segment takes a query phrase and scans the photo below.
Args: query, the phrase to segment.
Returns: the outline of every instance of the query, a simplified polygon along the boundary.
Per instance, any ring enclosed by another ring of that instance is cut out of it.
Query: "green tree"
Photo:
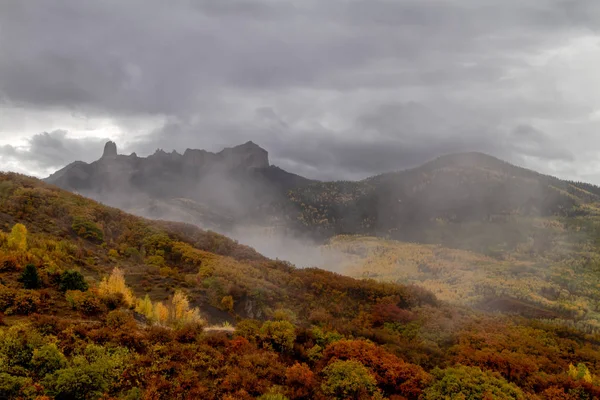
[[[276,350],[283,352],[292,350],[296,337],[295,326],[288,321],[267,321],[262,326],[260,330],[260,335],[264,342],[270,344]]]
[[[335,399],[360,399],[377,393],[378,391],[375,378],[367,368],[360,362],[353,360],[342,361],[338,360],[329,365],[323,370],[324,378],[321,388],[324,394]]]
[[[5,372],[13,374],[21,374],[24,369],[30,369],[31,362],[35,349],[42,347],[44,343],[42,336],[36,330],[25,324],[16,324],[6,329],[0,330],[0,372]]]
[[[4,373],[0,373],[0,399],[4,399],[9,400],[21,398],[23,388],[28,385],[31,384],[31,380],[27,378],[14,376]]]
[[[67,360],[54,343],[46,345],[34,350],[31,362],[32,369],[38,377],[43,377],[48,374],[52,373],[67,366]]]
[[[70,367],[57,370],[53,373],[46,376],[43,381],[47,394],[57,399],[80,400],[87,400],[98,399],[114,385],[123,371],[127,360],[127,351],[121,347],[109,352],[106,348],[91,344],[85,348],[84,353],[74,356]]]
[[[431,372],[435,376],[435,381],[425,392],[424,399],[471,400],[487,399],[502,400],[520,400],[525,399],[523,392],[515,385],[507,381],[497,374],[487,371],[482,371],[480,368],[474,367],[459,366],[442,369],[438,368]]]
[[[89,287],[82,274],[77,271],[73,270],[69,270],[62,273],[60,278],[59,289],[64,292],[68,290],[72,290],[87,291]]]
[[[19,279],[19,280],[23,285],[25,289],[39,289],[41,286],[41,282],[36,266],[32,264],[27,264],[24,270]]]

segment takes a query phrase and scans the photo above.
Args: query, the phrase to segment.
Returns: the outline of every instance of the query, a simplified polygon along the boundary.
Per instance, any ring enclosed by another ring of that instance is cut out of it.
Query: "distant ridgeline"
[[[264,210],[276,202],[281,203],[290,189],[304,186],[310,183],[308,179],[286,172],[275,166],[270,165],[267,151],[250,141],[242,145],[225,149],[218,153],[188,149],[182,154],[175,152],[167,153],[160,149],[148,157],[139,157],[134,153],[130,155],[119,155],[115,142],[108,142],[100,159],[91,163],[75,162],[49,176],[45,181],[65,189],[76,192],[141,215],[157,218],[196,223],[208,228],[226,230],[235,222],[250,219],[258,219],[260,223],[277,217],[276,213]]]
[[[443,156],[414,169],[383,174],[360,181],[318,182],[290,173],[270,164],[267,151],[251,142],[215,153],[188,149],[182,154],[158,150],[149,157],[118,155],[116,143],[108,142],[101,159],[91,163],[75,162],[51,175],[46,181],[68,190],[80,193],[140,215],[196,223],[206,228],[226,231],[235,224],[251,223],[266,226],[283,226],[290,230],[323,239],[339,234],[372,234],[405,240],[447,243],[456,239],[456,227],[477,224],[497,226],[516,219],[580,214],[588,212],[584,205],[600,200],[600,188],[589,184],[565,181],[512,165],[491,156],[479,153],[466,153]]]

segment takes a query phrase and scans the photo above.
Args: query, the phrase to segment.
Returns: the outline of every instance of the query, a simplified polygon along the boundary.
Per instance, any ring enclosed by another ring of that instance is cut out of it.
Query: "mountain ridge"
[[[600,201],[600,188],[590,184],[567,181],[512,164],[484,153],[472,152],[443,155],[414,168],[385,173],[357,181],[314,181],[288,172],[270,164],[267,151],[251,141],[215,153],[189,148],[184,153],[157,151],[146,158],[117,154],[116,143],[107,143],[103,157],[90,164],[75,162],[50,176],[45,181],[140,215],[158,219],[172,219],[192,223],[227,234],[237,225],[277,226],[282,232],[325,240],[337,234],[357,234],[382,236],[394,239],[432,243],[431,231],[439,232],[440,224],[455,226],[474,223],[502,228],[512,218],[559,215],[586,212],[582,205]]]

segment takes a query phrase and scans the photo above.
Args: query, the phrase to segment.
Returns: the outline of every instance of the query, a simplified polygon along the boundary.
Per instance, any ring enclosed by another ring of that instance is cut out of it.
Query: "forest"
[[[531,216],[522,242],[488,253],[357,237],[335,237],[328,246],[348,253],[348,276],[316,268],[299,269],[284,261],[272,260],[222,235],[185,224],[139,218],[20,174],[4,173],[0,175],[0,393],[2,399],[378,399],[503,399],[580,400],[600,397],[600,333],[597,326],[597,246],[600,231],[593,206],[575,216]],[[523,271],[531,276],[528,282],[517,279]]]

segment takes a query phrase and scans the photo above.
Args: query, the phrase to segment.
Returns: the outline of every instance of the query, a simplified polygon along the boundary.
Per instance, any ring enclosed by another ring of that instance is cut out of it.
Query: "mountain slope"
[[[20,174],[0,174],[0,399],[243,399],[385,399],[432,400],[462,394],[475,399],[488,392],[501,399],[591,399],[600,396],[598,333],[584,332],[562,320],[548,321],[485,313],[439,303],[431,293],[417,287],[354,279],[317,269],[297,269],[284,262],[271,260],[223,236],[186,224],[142,219]],[[203,320],[236,324],[206,327]],[[191,307],[199,307],[201,319]]]
[[[318,308],[339,304],[339,315],[352,315],[364,301],[392,295],[410,297],[406,290],[398,286],[359,281],[312,269],[298,270],[284,262],[269,260],[251,249],[216,233],[203,231],[192,225],[177,223],[152,221],[133,216],[27,177],[14,174],[0,174],[0,225],[6,230],[18,223],[25,224],[31,236],[29,244],[35,251],[27,256],[6,254],[1,255],[0,264],[9,262],[22,268],[28,261],[48,268],[64,270],[77,266],[91,279],[97,279],[117,266],[122,269],[136,294],[150,293],[153,298],[166,299],[175,287],[185,287],[194,305],[200,305],[208,317],[221,315],[223,297],[231,296],[236,314],[243,317],[264,318],[278,308],[288,308],[304,320]],[[342,290],[347,293],[344,301],[319,296],[330,291]],[[318,281],[319,290],[312,289]]]
[[[291,191],[290,198],[295,206],[289,213],[298,215],[290,219],[299,221],[298,225],[327,237],[336,234],[369,234],[382,235],[404,240],[414,240],[438,243],[442,240],[436,232],[457,229],[464,224],[494,225],[499,226],[521,217],[567,215],[585,204],[600,201],[600,196],[593,186],[564,181],[511,165],[493,157],[478,153],[467,153],[441,157],[420,167],[404,171],[384,174],[357,182],[330,182],[316,183]],[[427,238],[433,233],[436,239]]]

